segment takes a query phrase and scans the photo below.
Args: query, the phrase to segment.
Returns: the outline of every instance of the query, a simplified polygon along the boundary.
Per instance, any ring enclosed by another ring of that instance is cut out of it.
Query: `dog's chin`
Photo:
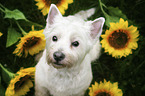
[[[59,62],[56,62],[52,63],[52,65],[53,67],[58,69],[63,68],[67,67],[66,66],[65,64],[57,63]]]

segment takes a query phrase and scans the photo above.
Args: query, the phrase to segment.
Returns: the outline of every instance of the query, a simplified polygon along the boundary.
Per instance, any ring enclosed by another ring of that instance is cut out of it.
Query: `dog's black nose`
[[[66,57],[65,56],[62,52],[56,51],[58,52],[53,53],[53,56],[54,58],[57,62],[62,60]]]

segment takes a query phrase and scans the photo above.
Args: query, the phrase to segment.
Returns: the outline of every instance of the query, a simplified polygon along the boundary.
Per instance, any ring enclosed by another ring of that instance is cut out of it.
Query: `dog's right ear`
[[[62,16],[60,12],[55,4],[51,4],[50,8],[46,21],[47,22],[46,27],[47,27],[52,24],[53,24],[55,16],[58,15]]]

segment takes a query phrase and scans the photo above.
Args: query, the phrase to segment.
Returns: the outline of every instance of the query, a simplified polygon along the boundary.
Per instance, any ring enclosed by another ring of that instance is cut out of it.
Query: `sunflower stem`
[[[5,9],[4,11],[5,7],[0,3],[0,10],[5,13]]]
[[[5,13],[5,9],[4,11],[1,7],[0,9],[1,11]]]
[[[15,21],[17,25],[21,31],[23,35],[26,35],[27,34],[22,28],[17,21]]]
[[[13,78],[15,74],[9,71],[5,68],[1,65],[3,64],[0,64],[0,68],[2,69],[2,75],[4,79],[5,82],[8,83],[9,83],[9,81]]]
[[[5,10],[4,10],[5,8],[3,7],[3,5],[0,3],[0,11],[1,11],[5,13]],[[1,7],[2,7],[2,8]],[[4,9],[3,8],[4,8]]]
[[[105,16],[105,17],[110,16],[104,11],[103,6],[106,8],[107,8],[105,4],[100,1],[102,0],[99,0],[99,2],[101,10]]]
[[[34,31],[34,25],[32,25],[32,31]]]
[[[103,7],[105,7],[107,10],[107,6],[103,3],[101,3]]]
[[[0,2],[0,8],[1,6],[0,10],[5,13],[5,10],[8,8],[5,8]]]
[[[0,2],[0,7],[5,8],[3,9],[7,9],[1,4]]]

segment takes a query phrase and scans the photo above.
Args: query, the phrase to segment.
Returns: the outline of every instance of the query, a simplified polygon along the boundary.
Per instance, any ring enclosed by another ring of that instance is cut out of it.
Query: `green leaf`
[[[17,9],[13,10],[13,11],[6,9],[5,10],[5,17],[3,18],[9,18],[10,19],[14,18],[16,20],[21,20],[19,19],[27,20],[23,13]]]
[[[110,26],[111,21],[112,22],[117,23],[115,22],[119,22],[120,18],[127,19],[126,15],[122,13],[122,11],[118,8],[117,7],[115,8],[111,6],[111,7],[106,8],[108,9],[108,11],[109,15],[104,16],[106,17],[106,21],[105,23],[109,28]]]
[[[21,34],[17,32],[14,28],[9,27],[8,29],[7,40],[6,47],[9,47],[17,42],[21,36]]]
[[[124,14],[122,12],[118,7],[115,8],[111,6],[112,7],[109,7],[107,8],[110,16],[112,16],[120,18],[127,19],[127,16]]]
[[[111,16],[107,15],[106,17],[106,21],[105,22],[106,26],[110,27],[110,23],[113,22],[114,23],[119,22],[120,17],[119,19],[119,17]]]
[[[14,77],[14,73],[13,73],[9,71],[0,64],[0,68],[2,69],[2,77],[5,82],[5,83],[9,84],[9,81]]]
[[[1,77],[0,75],[0,94],[1,96],[5,96],[5,90],[3,86],[2,87]]]
[[[17,9],[16,9],[12,11],[6,8],[5,9],[5,17],[3,18],[7,18],[12,19],[12,18],[16,20],[24,20],[24,25],[29,24],[30,26],[34,25],[35,26],[43,27],[43,26],[34,22],[27,20],[23,13]]]

